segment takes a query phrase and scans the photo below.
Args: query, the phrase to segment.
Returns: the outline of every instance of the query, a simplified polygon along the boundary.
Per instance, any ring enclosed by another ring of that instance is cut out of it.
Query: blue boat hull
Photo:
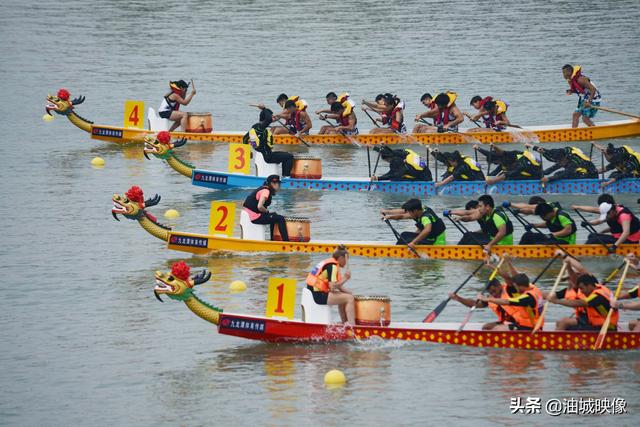
[[[399,193],[420,196],[448,195],[457,196],[465,196],[479,194],[531,195],[544,193],[551,194],[599,194],[603,192],[600,185],[603,181],[596,179],[572,180],[564,180],[548,183],[543,187],[539,181],[532,180],[514,181],[507,181],[489,185],[482,181],[462,182],[464,181],[453,182],[436,189],[434,182],[392,181],[376,181],[371,186],[368,179],[299,179],[283,178],[282,183],[282,189],[303,189],[337,191],[369,191],[392,193]],[[236,188],[256,188],[264,182],[264,177],[242,175],[196,169],[192,173],[192,185],[221,190]],[[614,183],[606,187],[606,192],[610,194],[631,193],[640,193],[640,179],[626,179]]]

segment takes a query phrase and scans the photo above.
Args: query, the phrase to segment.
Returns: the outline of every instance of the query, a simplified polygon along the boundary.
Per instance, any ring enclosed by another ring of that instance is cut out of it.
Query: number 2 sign
[[[228,171],[231,173],[242,174],[249,175],[251,164],[251,145],[246,144],[233,143],[229,145],[229,156]]]
[[[269,279],[267,295],[266,314],[267,317],[285,317],[289,319],[293,319],[296,296],[296,279],[278,278],[273,277]]]
[[[144,101],[127,100],[125,101],[124,116],[124,127],[130,128],[134,128],[143,129],[145,124],[144,119]]]
[[[235,220],[235,213],[236,205],[232,202],[225,202],[213,201],[211,203],[209,227],[209,235],[218,235],[222,234],[232,238],[233,235]]]

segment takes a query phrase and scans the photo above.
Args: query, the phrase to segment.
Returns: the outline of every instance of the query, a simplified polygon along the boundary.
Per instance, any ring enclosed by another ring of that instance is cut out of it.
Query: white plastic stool
[[[268,163],[265,161],[262,153],[258,151],[254,151],[254,161],[256,172],[256,176],[267,177],[275,174],[280,175],[280,164],[276,163]]]
[[[149,125],[149,129],[156,132],[163,131],[168,131],[174,123],[168,119],[164,119],[159,116],[153,108],[149,107],[147,116]],[[175,131],[182,131],[182,127],[178,127]]]
[[[257,240],[262,241],[266,240],[265,233],[268,229],[269,225],[257,224],[252,223],[247,212],[243,208],[241,211],[240,220],[241,238],[248,240]]]
[[[312,292],[305,285],[301,294],[301,302],[302,320],[307,323],[330,324],[331,322],[331,306],[327,305],[319,305],[314,301]]]

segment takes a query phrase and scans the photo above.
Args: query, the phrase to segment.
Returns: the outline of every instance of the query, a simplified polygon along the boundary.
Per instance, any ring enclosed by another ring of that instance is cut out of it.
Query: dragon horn
[[[175,148],[183,146],[187,143],[187,139],[185,138],[181,138],[173,143],[173,147]]]
[[[163,303],[164,302],[160,297],[158,293],[154,290],[154,294],[155,296],[159,301]]]
[[[145,200],[145,207],[149,207],[157,205],[160,201],[161,200],[161,196],[157,194],[155,194],[152,198]]]
[[[85,97],[83,96],[79,96],[79,97],[72,100],[71,103],[73,105],[77,105],[81,104],[85,101]]]
[[[119,218],[118,218],[116,213],[112,211],[113,212],[111,212],[114,219],[118,221],[120,221]]]
[[[208,281],[211,277],[211,273],[205,269],[201,271],[197,274],[192,277],[193,283],[194,281],[194,286],[199,285]]]

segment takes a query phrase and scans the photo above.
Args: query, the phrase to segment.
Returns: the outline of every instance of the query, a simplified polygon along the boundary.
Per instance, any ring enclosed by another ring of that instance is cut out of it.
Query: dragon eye
[[[170,275],[167,280],[167,281],[171,282],[175,280],[174,276],[172,275]]]
[[[123,200],[125,203],[129,203],[129,199],[125,197]]]

